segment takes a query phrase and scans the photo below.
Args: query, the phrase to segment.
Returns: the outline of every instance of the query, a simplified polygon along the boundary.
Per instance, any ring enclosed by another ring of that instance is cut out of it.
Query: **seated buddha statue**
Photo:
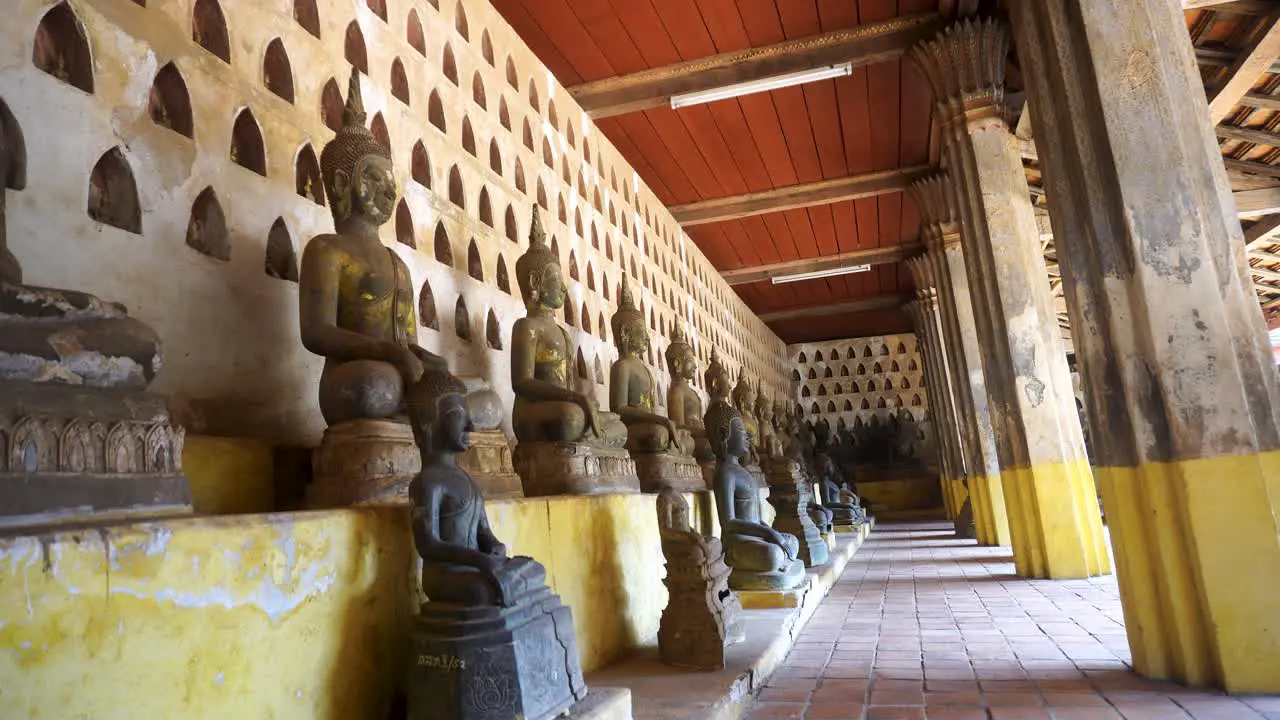
[[[697,372],[697,360],[693,347],[689,344],[683,331],[677,327],[666,350],[666,357],[668,368],[672,375],[672,383],[668,391],[667,406],[669,416],[678,428],[692,436],[694,443],[693,455],[700,462],[709,462],[714,460],[703,425],[703,401],[691,384]]]
[[[760,449],[758,453],[765,464],[770,464],[782,458],[782,447],[775,429],[773,419],[773,407],[768,401],[764,393],[762,384],[759,384],[755,404],[755,412],[760,434]]]
[[[619,416],[627,428],[627,450],[634,452],[664,452],[670,450],[684,454],[692,453],[692,437],[686,433],[681,433],[672,420],[654,412],[654,383],[651,372],[642,359],[644,353],[649,352],[649,338],[644,315],[636,308],[633,297],[624,274],[619,292],[619,307],[611,319],[612,330],[620,353],[619,359],[612,364],[610,372],[610,409]]]
[[[851,525],[865,522],[865,514],[861,506],[847,501],[841,489],[848,486],[830,452],[830,426],[824,419],[814,427],[815,437],[814,472],[822,504],[831,514],[834,525]]]
[[[594,398],[573,388],[569,362],[573,349],[566,330],[557,323],[555,314],[564,304],[567,290],[563,282],[558,258],[548,246],[537,210],[534,206],[528,250],[516,261],[517,280],[527,311],[526,317],[517,320],[512,331],[511,377],[514,394],[513,427],[517,440],[528,442],[563,442],[597,444],[620,448],[626,442],[626,428],[615,417],[607,421],[598,410]]]
[[[749,448],[747,457],[743,461],[746,466],[756,468],[761,467],[761,460],[759,451],[760,435],[760,427],[754,412],[755,406],[755,394],[747,377],[745,367],[741,367],[739,374],[738,382],[732,391],[732,404],[739,412],[749,437]]]
[[[336,231],[314,237],[304,248],[299,277],[301,341],[308,350],[326,358],[319,386],[319,405],[328,425],[348,420],[385,418],[403,415],[405,389],[417,381],[426,365],[439,365],[444,361],[417,345],[417,323],[412,282],[406,264],[379,239],[378,228],[389,220],[396,205],[397,194],[390,153],[366,127],[357,69],[353,69],[341,128],[321,152],[321,170]]]
[[[778,532],[761,521],[759,488],[755,480],[740,464],[740,458],[747,455],[750,441],[741,417],[737,410],[724,399],[712,400],[703,420],[716,461],[713,485],[727,564],[733,568],[729,580],[730,587],[737,590],[777,590],[795,588],[805,577],[803,560],[798,559],[799,543],[795,536]]]

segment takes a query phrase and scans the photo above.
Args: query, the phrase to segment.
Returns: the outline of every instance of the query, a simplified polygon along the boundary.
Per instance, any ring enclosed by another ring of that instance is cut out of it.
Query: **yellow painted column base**
[[[1137,468],[1100,467],[1097,471],[1114,546],[1121,597],[1135,669],[1146,676],[1199,686],[1215,686],[1230,692],[1280,693],[1280,451],[1267,453],[1143,465]]]
[[[975,525],[978,543],[985,546],[1007,546],[1011,545],[1009,525],[1004,494],[1000,477],[975,476],[969,478],[969,491],[973,500]]]
[[[940,484],[945,516],[947,520],[951,521],[956,519],[959,508],[954,504],[952,488],[953,479],[944,474],[940,476]]]
[[[1085,458],[1063,463],[1044,463],[1025,468],[1002,471],[1001,477],[1017,574],[1023,577],[1058,579],[1085,578],[1110,573],[1110,562],[1103,533],[1092,470]]]

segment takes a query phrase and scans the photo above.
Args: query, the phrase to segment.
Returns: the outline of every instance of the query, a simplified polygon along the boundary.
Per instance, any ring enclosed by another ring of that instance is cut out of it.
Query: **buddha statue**
[[[668,587],[669,599],[661,618],[658,636],[660,658],[665,664],[698,670],[722,670],[725,663],[724,648],[743,639],[740,601],[727,585],[731,570],[725,563],[724,551],[720,539],[703,535],[691,527],[689,505],[678,491],[669,487],[660,492],[656,503],[661,543],[666,563],[666,576],[663,583]]]
[[[562,442],[599,444],[610,447],[620,447],[626,442],[626,428],[615,418],[606,423],[591,396],[573,389],[569,363],[573,349],[567,333],[556,321],[555,314],[564,304],[567,290],[563,282],[558,259],[548,246],[536,205],[533,210],[528,250],[516,261],[517,280],[527,311],[526,317],[517,320],[512,332],[511,376],[514,393],[513,426],[517,440],[524,442]]]
[[[624,274],[618,295],[619,306],[610,321],[620,355],[610,368],[610,409],[620,417],[627,429],[627,449],[633,453],[641,452],[648,453],[671,451],[683,454],[692,454],[692,438],[687,432],[681,433],[674,421],[654,412],[654,383],[651,372],[643,360],[643,355],[649,351],[649,337],[644,315],[637,309]]]
[[[866,522],[865,514],[856,496],[848,487],[847,481],[842,477],[838,467],[830,453],[830,427],[825,418],[815,426],[815,441],[814,472],[823,507],[828,511],[830,522],[840,526],[849,526]]]
[[[740,458],[748,454],[750,441],[739,412],[722,397],[711,402],[703,421],[717,461],[714,478],[714,489],[727,563],[733,568],[729,580],[730,587],[737,590],[784,590],[794,588],[805,579],[804,563],[797,558],[799,543],[795,536],[778,532],[761,521],[759,488],[757,482],[740,464]]]
[[[760,442],[761,448],[759,452],[763,463],[767,465],[782,458],[783,452],[773,423],[773,407],[765,396],[762,383],[759,383],[755,404],[755,412],[760,431]]]
[[[701,398],[691,384],[697,372],[697,359],[693,348],[689,343],[683,331],[678,326],[666,351],[666,357],[668,368],[672,375],[672,384],[668,391],[667,406],[669,416],[678,428],[690,434],[694,440],[694,455],[697,460],[704,463],[714,461],[703,425],[703,404]]]
[[[432,365],[408,388],[406,408],[423,467],[410,485],[413,539],[422,561],[421,584],[427,599],[413,625],[409,717],[445,720],[486,720],[493,717],[553,719],[587,694],[578,659],[571,613],[547,587],[545,568],[529,557],[511,557],[490,528],[479,488],[454,459],[467,449],[471,422],[464,384],[440,366]],[[483,699],[469,689],[501,686],[505,692]]]
[[[353,68],[341,128],[321,152],[321,169],[336,232],[313,237],[304,250],[299,277],[301,341],[308,350],[326,358],[318,389],[321,413],[330,426],[348,420],[403,417],[405,389],[417,381],[426,366],[442,366],[442,359],[417,345],[417,323],[412,282],[406,264],[379,239],[378,228],[390,219],[398,199],[390,153],[366,128],[358,71]]]
[[[709,397],[710,402],[720,399],[728,402],[733,391],[732,377],[724,367],[719,357],[717,348],[713,347],[710,361],[707,368],[704,372],[704,381]]]
[[[749,447],[748,455],[744,460],[745,465],[752,468],[760,468],[761,464],[759,450],[760,436],[760,428],[755,413],[755,394],[747,377],[745,367],[741,367],[739,374],[738,382],[732,391],[732,404],[739,411],[749,436]]]

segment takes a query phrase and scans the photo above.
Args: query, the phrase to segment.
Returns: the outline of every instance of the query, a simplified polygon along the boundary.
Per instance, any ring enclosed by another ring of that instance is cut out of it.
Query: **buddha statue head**
[[[624,273],[619,291],[619,307],[611,319],[611,326],[621,357],[640,357],[649,350],[649,337],[644,314],[636,308],[633,295],[628,285],[626,276]]]
[[[704,383],[709,395],[712,400],[719,399],[728,400],[732,389],[732,376],[722,363],[717,350],[713,347],[710,363],[704,374]]]
[[[741,458],[750,451],[750,440],[740,413],[724,397],[712,400],[704,416],[704,424],[712,451],[718,460],[724,460],[730,457]]]
[[[445,368],[430,366],[406,394],[406,405],[410,423],[417,445],[424,454],[448,454],[464,452],[469,444],[469,434],[473,428],[468,408],[466,385]]]
[[[686,336],[681,328],[676,327],[671,341],[666,350],[665,355],[668,367],[673,377],[678,380],[693,381],[697,371],[697,362],[693,348],[688,342]]]
[[[749,381],[747,378],[745,366],[740,369],[738,381],[732,392],[733,404],[741,413],[754,413],[754,404],[755,398]]]
[[[527,309],[531,312],[538,310],[555,311],[563,306],[567,290],[563,281],[558,257],[546,243],[546,236],[541,224],[537,206],[535,205],[532,215],[528,250],[516,261],[515,268],[519,287]]]
[[[394,210],[397,192],[390,151],[375,139],[365,124],[366,115],[363,106],[359,81],[359,71],[353,67],[341,126],[334,138],[322,150],[320,161],[322,176],[335,225],[353,216],[365,218],[376,227],[388,222]]]

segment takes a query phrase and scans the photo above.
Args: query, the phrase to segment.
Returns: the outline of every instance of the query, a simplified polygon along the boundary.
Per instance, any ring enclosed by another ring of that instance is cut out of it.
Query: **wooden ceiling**
[[[495,7],[585,108],[718,269],[725,273],[746,303],[788,343],[909,330],[909,321],[895,302],[913,290],[900,247],[913,252],[919,233],[919,215],[902,189],[930,163],[933,105],[927,83],[900,55],[939,28],[937,0],[496,0]],[[853,58],[855,67],[850,76],[674,110],[669,107],[669,95]],[[871,272],[778,285],[770,284],[768,276],[813,269],[812,260],[849,253],[838,262],[874,263]]]

